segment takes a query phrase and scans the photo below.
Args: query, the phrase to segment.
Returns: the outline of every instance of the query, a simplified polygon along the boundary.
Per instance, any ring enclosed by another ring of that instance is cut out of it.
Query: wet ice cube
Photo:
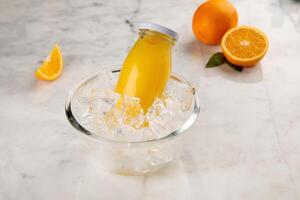
[[[135,128],[141,128],[144,122],[144,115],[143,110],[140,104],[140,99],[135,97],[131,97],[126,95],[123,95],[119,101],[121,101],[121,104],[120,109],[124,111],[124,121],[123,119],[124,124],[129,124],[133,126]]]
[[[167,107],[166,109],[165,101],[163,99],[159,98],[155,99],[155,100],[152,105],[148,110],[147,114],[146,115],[148,120],[150,120],[150,121],[157,118],[160,115],[167,112]]]
[[[182,111],[186,111],[189,110],[192,104],[193,96],[194,91],[190,84],[189,84],[185,82],[181,82],[177,80],[170,79],[168,82],[167,87],[165,91],[166,95],[172,100],[168,102],[172,103],[169,106],[173,107],[172,110],[175,109],[175,102],[177,102],[179,106],[179,107]]]

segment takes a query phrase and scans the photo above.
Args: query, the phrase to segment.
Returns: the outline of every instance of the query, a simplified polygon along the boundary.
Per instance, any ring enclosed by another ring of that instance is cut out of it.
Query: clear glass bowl
[[[180,136],[188,129],[190,128],[195,121],[198,115],[200,110],[198,97],[195,89],[191,85],[193,96],[193,100],[188,117],[173,131],[162,138],[136,142],[128,141],[118,141],[108,138],[99,136],[99,135],[88,129],[76,119],[76,114],[72,106],[80,89],[99,76],[102,71],[101,71],[82,80],[74,89],[70,91],[65,107],[65,110],[67,118],[73,127],[81,133],[83,142],[88,146],[96,158],[101,160],[101,162],[105,168],[118,174],[131,175],[141,175],[155,171],[161,168],[170,162],[178,158],[182,150],[182,140]],[[189,83],[179,76],[173,73],[169,78],[181,82]],[[118,74],[121,70],[118,68],[111,68],[110,71],[114,74]]]

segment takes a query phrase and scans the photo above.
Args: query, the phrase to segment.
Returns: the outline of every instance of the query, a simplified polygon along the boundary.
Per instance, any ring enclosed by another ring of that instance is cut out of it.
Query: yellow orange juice
[[[118,94],[139,98],[141,106],[145,114],[156,98],[156,97],[160,96],[164,90],[172,69],[171,56],[172,47],[176,39],[177,35],[174,31],[173,35],[163,30],[172,30],[163,27],[165,29],[154,29],[161,26],[154,24],[154,27],[150,22],[150,27],[148,30],[148,22],[143,30],[140,27],[140,35],[134,46],[132,48],[124,62],[119,77],[115,90]],[[162,33],[158,31],[162,30]],[[122,101],[122,96],[120,102]]]

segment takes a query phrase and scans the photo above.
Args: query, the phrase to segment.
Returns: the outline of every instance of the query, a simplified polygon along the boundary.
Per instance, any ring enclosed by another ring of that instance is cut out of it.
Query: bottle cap
[[[138,25],[138,28],[144,30],[142,29],[146,29],[156,31],[167,35],[170,36],[176,40],[178,40],[179,35],[178,34],[178,33],[166,27],[162,26],[161,25],[149,22],[143,22]]]

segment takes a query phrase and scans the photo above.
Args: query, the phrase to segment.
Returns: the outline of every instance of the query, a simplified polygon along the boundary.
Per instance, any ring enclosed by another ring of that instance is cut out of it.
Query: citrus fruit
[[[56,43],[53,48],[51,52],[47,58],[40,67],[36,70],[35,74],[38,79],[45,80],[54,80],[58,78],[61,74],[62,73],[63,65],[62,57],[59,46]]]
[[[215,45],[220,43],[223,36],[228,30],[237,26],[238,22],[238,15],[236,10],[230,2],[226,0],[209,0],[198,7],[194,14],[193,19],[192,26],[194,34],[198,40],[202,41],[203,43],[211,45]]]
[[[248,26],[239,26],[241,27],[234,28],[230,30],[226,33],[222,39],[221,45],[223,53],[227,60],[231,63],[239,66],[248,67],[254,66],[256,64],[263,58],[266,53],[268,49],[268,40],[266,36],[263,32],[256,28]]]

